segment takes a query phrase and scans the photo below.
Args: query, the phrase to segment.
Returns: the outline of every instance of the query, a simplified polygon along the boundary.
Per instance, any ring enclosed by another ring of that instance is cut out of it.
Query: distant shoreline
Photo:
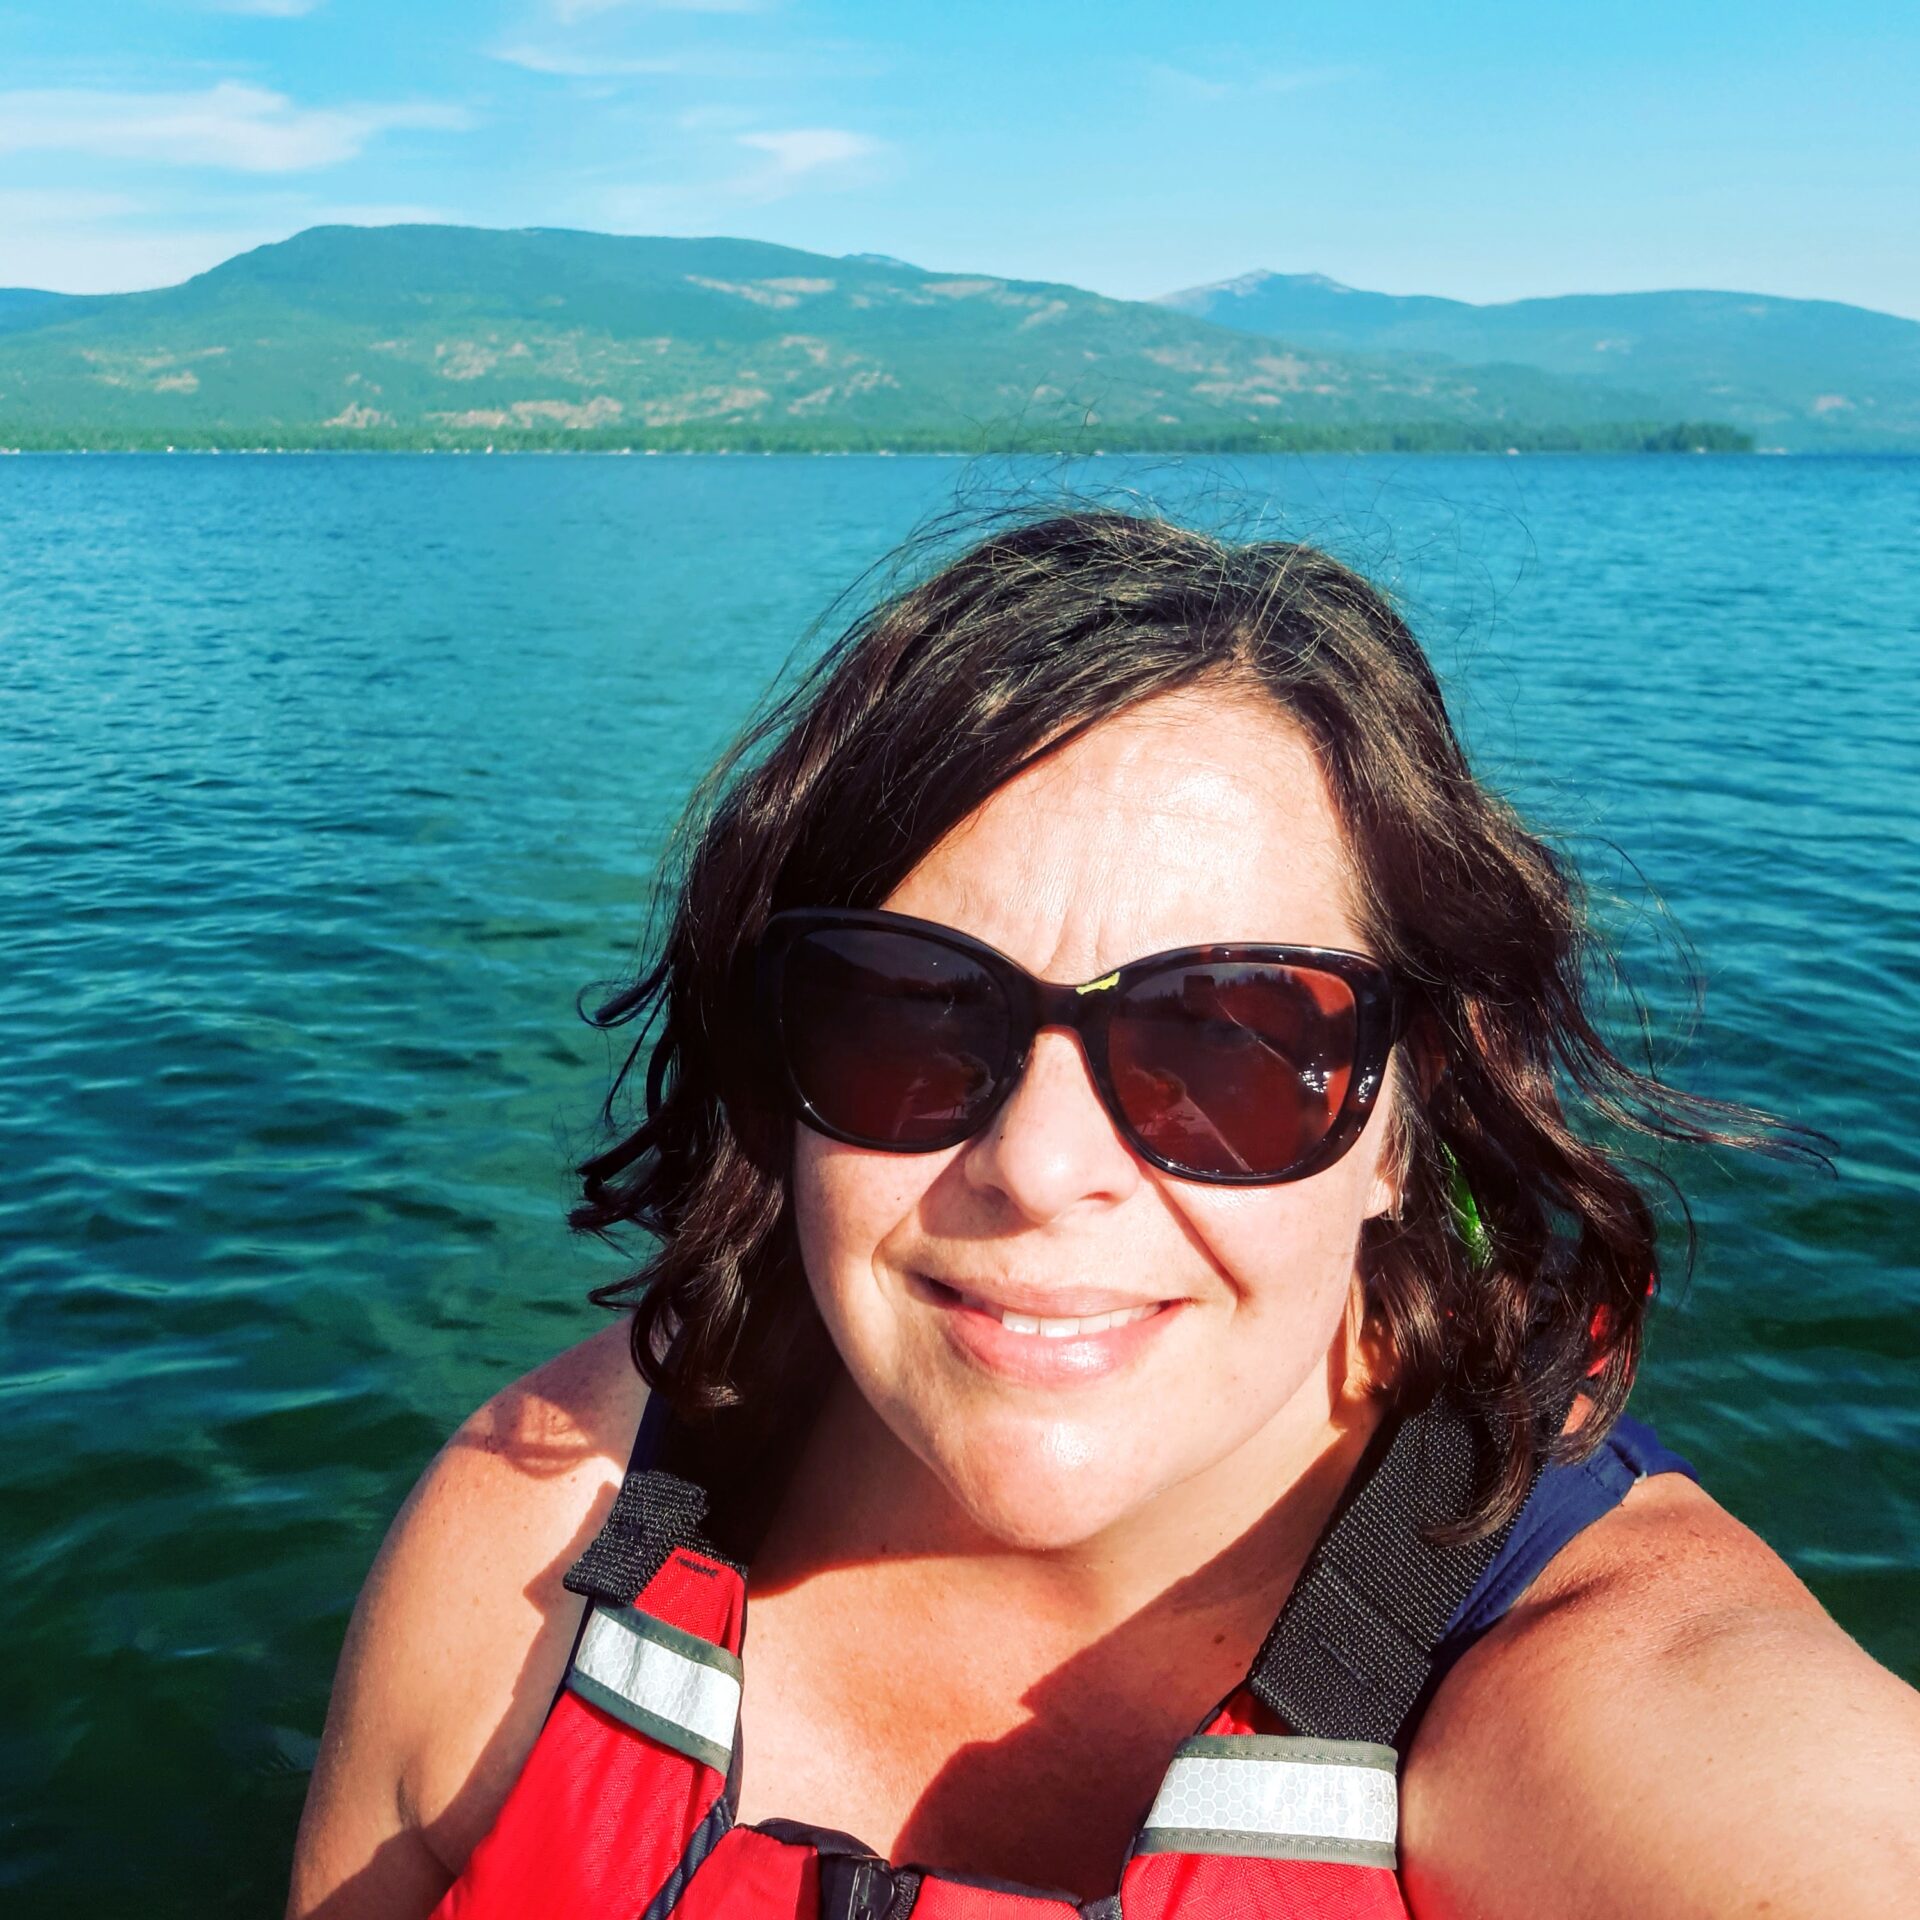
[[[970,461],[1000,458],[1088,460],[1195,457],[1240,458],[1521,458],[1539,460],[1608,458],[1622,460],[1711,454],[1716,458],[1789,459],[1799,461],[1920,458],[1899,450],[1849,449],[1809,452],[1780,448],[1652,450],[1604,448],[1509,449],[1429,448],[1266,448],[1254,450],[1104,448],[1090,451],[1015,449],[796,450],[531,448],[351,447],[254,446],[141,448],[127,447],[41,447],[0,445],[0,459],[253,459],[286,458],[623,459],[627,458],[784,460],[875,459]]]
[[[1421,422],[1364,427],[1308,425],[1285,429],[1154,434],[1124,431],[1097,437],[1085,430],[1078,443],[1040,434],[983,435],[967,446],[938,431],[872,435],[745,430],[634,435],[566,429],[467,434],[415,433],[402,430],[233,430],[96,434],[0,426],[0,453],[274,454],[279,453],[444,453],[472,455],[515,453],[585,453],[650,457],[677,454],[778,455],[982,458],[1025,456],[1068,458],[1186,455],[1242,456],[1313,453],[1472,453],[1499,456],[1565,453],[1653,454],[1755,453],[1754,436],[1719,422],[1627,423],[1498,430],[1461,423]]]

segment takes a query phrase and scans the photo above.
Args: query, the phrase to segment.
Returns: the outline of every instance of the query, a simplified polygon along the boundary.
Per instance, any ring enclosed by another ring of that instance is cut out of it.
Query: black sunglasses
[[[773,915],[756,950],[757,1005],[799,1119],[840,1142],[890,1152],[928,1152],[954,1146],[984,1128],[1015,1086],[1041,1028],[1069,1028],[1079,1036],[1105,1109],[1136,1152],[1163,1171],[1199,1182],[1253,1185],[1299,1180],[1337,1161],[1364,1129],[1405,1015],[1404,995],[1379,963],[1343,950],[1268,944],[1204,945],[1151,954],[1078,986],[1043,982],[988,945],[941,925],[888,911],[798,908]]]

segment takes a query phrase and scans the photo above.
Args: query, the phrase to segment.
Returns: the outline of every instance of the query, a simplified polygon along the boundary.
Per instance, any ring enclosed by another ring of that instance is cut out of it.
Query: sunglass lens
[[[780,1014],[791,1073],[811,1108],[830,1129],[875,1146],[922,1148],[955,1142],[971,1131],[991,1101],[1007,1050],[1010,1021],[1005,997],[992,975],[964,953],[903,930],[843,928],[809,932],[791,947],[783,969]]]
[[[1111,1017],[1108,1039],[1111,1078],[1121,1107],[1144,1144],[1168,1162],[1197,1175],[1274,1176],[1302,1163],[1326,1137],[1344,1107],[1357,1045],[1357,1010],[1352,990],[1338,974],[1265,963],[1185,965],[1133,982]]]

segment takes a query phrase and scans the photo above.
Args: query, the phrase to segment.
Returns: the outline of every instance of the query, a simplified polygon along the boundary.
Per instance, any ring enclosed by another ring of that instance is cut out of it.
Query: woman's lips
[[[1182,1301],[1101,1307],[1096,1311],[1073,1314],[1029,1312],[1003,1305],[924,1276],[916,1276],[921,1297],[937,1312],[945,1336],[968,1361],[1001,1378],[1037,1384],[1063,1384],[1105,1378],[1137,1359],[1177,1315]]]

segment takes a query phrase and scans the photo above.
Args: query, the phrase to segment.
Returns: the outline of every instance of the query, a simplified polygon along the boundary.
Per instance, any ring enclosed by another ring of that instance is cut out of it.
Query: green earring
[[[1470,1188],[1455,1156],[1443,1141],[1440,1152],[1448,1173],[1450,1210],[1454,1231],[1467,1250],[1471,1265],[1477,1268],[1487,1264],[1491,1254],[1491,1242]]]

